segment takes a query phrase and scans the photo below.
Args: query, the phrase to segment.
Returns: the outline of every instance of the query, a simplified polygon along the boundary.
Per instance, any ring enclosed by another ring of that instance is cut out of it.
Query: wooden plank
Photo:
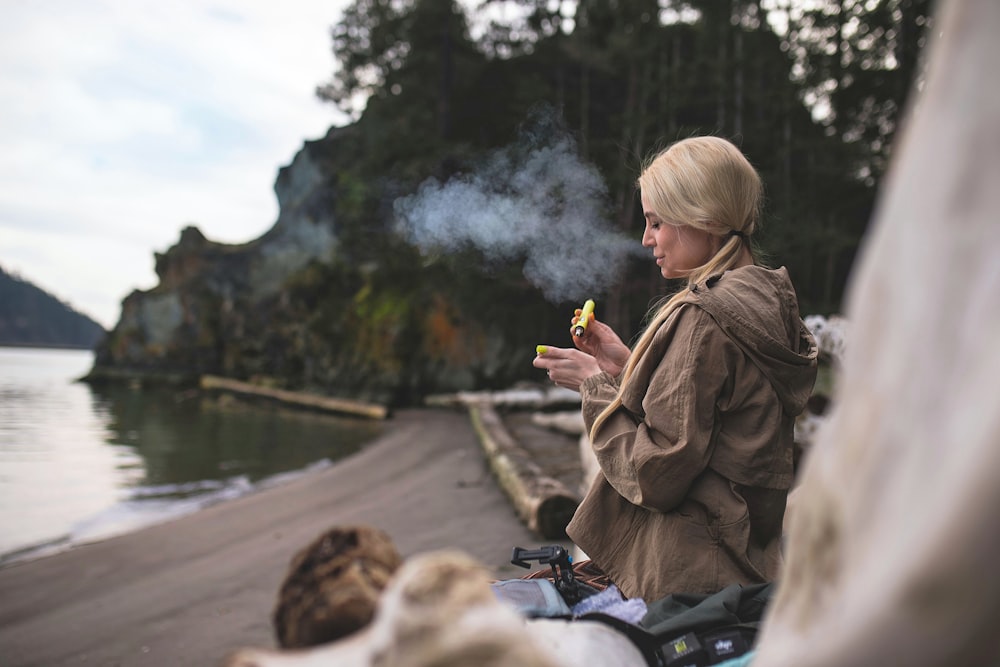
[[[200,388],[209,391],[224,391],[242,395],[271,399],[289,405],[375,419],[385,419],[388,415],[388,407],[378,404],[324,396],[309,393],[264,387],[233,379],[209,375],[205,375],[200,378]]]

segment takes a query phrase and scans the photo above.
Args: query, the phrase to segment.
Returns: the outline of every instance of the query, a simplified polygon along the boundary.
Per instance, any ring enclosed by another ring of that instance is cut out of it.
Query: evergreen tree
[[[806,309],[835,311],[869,218],[898,117],[917,71],[930,0],[826,0],[811,5],[753,0],[701,0],[657,2],[650,0],[581,0],[569,16],[570,5],[538,0],[488,0],[482,7],[494,13],[478,45],[470,40],[465,17],[453,0],[357,0],[332,32],[341,71],[320,94],[336,102],[368,93],[368,106],[360,122],[361,152],[370,171],[353,179],[361,183],[391,173],[395,184],[405,189],[431,175],[446,178],[479,151],[511,142],[515,129],[538,103],[559,109],[583,152],[606,176],[617,226],[634,235],[641,227],[634,181],[644,159],[661,146],[688,135],[711,133],[733,139],[750,157],[767,183],[766,220],[761,237],[772,263],[790,267]],[[647,265],[637,265],[617,293],[606,297],[604,315],[628,335],[648,305],[648,292],[661,284]]]
[[[931,20],[931,0],[825,0],[802,9],[793,3],[788,9],[789,21],[788,45],[797,65],[803,100],[810,106],[831,135],[837,137],[847,149],[848,167],[869,185],[874,185],[885,171],[898,120],[920,68],[919,55],[926,43],[926,30]]]
[[[404,19],[410,8],[410,0],[356,0],[343,10],[341,20],[331,28],[332,48],[338,67],[330,80],[316,89],[320,98],[334,103],[338,108],[356,119],[364,109],[370,98],[389,94],[387,83],[390,75],[401,67],[408,48],[404,32]]]

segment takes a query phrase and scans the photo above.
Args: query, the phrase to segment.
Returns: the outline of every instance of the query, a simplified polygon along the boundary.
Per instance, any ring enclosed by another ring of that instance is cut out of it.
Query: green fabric
[[[651,603],[640,625],[650,633],[665,640],[691,632],[698,633],[732,626],[757,627],[762,618],[774,587],[773,583],[748,585],[731,585],[712,595],[688,594],[674,594]]]

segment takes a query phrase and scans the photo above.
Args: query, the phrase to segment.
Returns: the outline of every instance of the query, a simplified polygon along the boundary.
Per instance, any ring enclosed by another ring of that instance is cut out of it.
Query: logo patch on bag
[[[706,653],[701,643],[694,633],[688,633],[663,645],[662,652],[664,663],[670,667],[699,667],[705,664]]]

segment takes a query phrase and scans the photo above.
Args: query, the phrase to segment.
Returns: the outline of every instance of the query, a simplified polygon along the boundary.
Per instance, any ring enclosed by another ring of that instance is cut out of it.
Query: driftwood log
[[[200,378],[200,389],[207,391],[227,392],[239,395],[270,400],[297,408],[304,408],[373,419],[385,419],[388,415],[388,409],[383,405],[354,400],[337,398],[266,387],[228,378],[206,375]]]
[[[954,0],[939,3],[925,84],[902,129],[874,219],[847,296],[847,314],[852,328],[831,413],[807,457],[789,522],[786,566],[753,663],[754,667],[882,665],[917,667],[1000,664],[1000,576],[996,573],[1000,551],[1000,337],[1000,84],[1000,3],[995,0]]]
[[[518,515],[530,529],[547,539],[565,539],[565,529],[579,503],[579,497],[562,483],[546,474],[508,431],[491,402],[468,402],[468,410],[471,421],[478,435],[490,466],[500,485],[510,499]]]

